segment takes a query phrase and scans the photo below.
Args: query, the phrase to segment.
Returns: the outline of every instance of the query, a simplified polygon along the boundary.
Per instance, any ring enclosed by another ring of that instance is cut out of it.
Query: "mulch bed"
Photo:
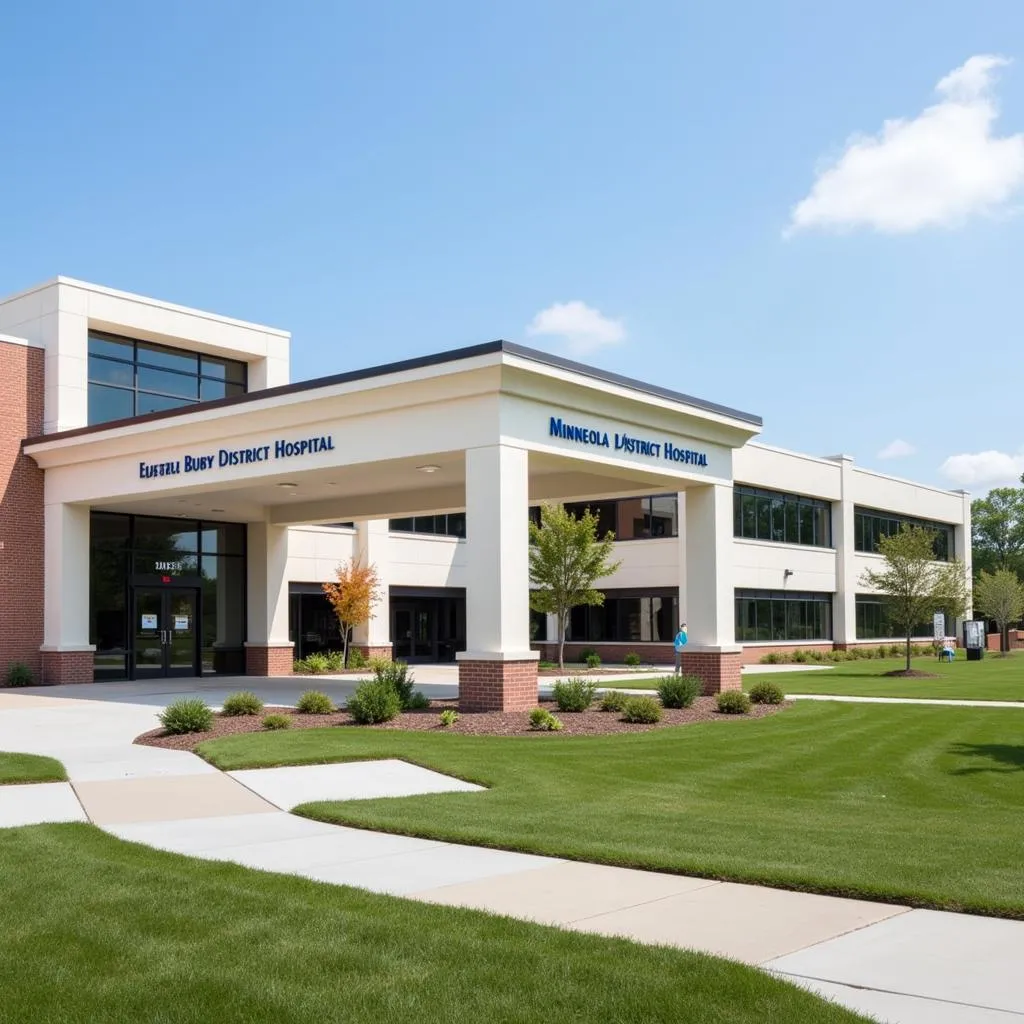
[[[889,671],[883,674],[886,677],[904,678],[925,679],[934,679],[943,677],[931,673],[913,669],[910,670],[902,669],[898,670]]]
[[[291,729],[335,727],[388,730],[392,729],[503,736],[518,735],[544,736],[597,735],[630,732],[645,732],[666,727],[709,721],[723,722],[764,717],[791,705],[789,701],[776,706],[753,704],[749,715],[728,715],[718,712],[713,697],[698,697],[689,709],[663,709],[662,722],[655,724],[636,724],[623,722],[619,713],[590,710],[578,713],[559,712],[551,701],[542,701],[540,705],[555,713],[564,725],[560,732],[532,730],[529,723],[529,712],[460,712],[459,721],[447,728],[440,727],[438,719],[440,711],[450,708],[457,710],[457,700],[432,700],[429,709],[404,712],[391,722],[370,726],[357,726],[346,711],[326,715],[299,714],[291,707],[267,707],[263,714],[283,714],[292,719]],[[136,737],[137,744],[189,751],[206,740],[229,735],[264,731],[261,722],[263,715],[228,717],[216,714],[212,729],[207,732],[168,736],[161,728]]]

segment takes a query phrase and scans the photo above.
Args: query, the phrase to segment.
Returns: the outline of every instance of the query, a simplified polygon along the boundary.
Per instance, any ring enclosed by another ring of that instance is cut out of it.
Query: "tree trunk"
[[[911,670],[911,639],[909,635],[906,639],[906,670],[909,674]]]
[[[351,629],[343,625],[342,628],[343,652],[343,668],[348,669],[349,645],[349,640]]]
[[[558,655],[559,671],[564,673],[564,657],[565,631],[564,621],[560,615],[557,620],[558,624],[559,638]]]

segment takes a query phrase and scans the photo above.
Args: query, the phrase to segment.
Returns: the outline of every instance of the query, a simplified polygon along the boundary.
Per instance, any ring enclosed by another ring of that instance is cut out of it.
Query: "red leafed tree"
[[[381,599],[381,590],[377,570],[373,564],[364,565],[354,557],[337,567],[335,581],[324,583],[322,589],[338,618],[343,644],[343,664],[348,667],[350,642],[354,628],[367,622],[371,616],[373,608]]]

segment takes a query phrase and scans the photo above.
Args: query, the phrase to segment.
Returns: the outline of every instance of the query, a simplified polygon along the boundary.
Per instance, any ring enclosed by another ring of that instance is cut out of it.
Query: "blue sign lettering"
[[[295,441],[279,440],[266,445],[233,449],[222,448],[213,453],[184,455],[180,460],[157,463],[139,462],[139,479],[148,479],[184,473],[204,472],[216,468],[255,464],[278,459],[314,454],[335,450],[332,435],[324,435]]]
[[[615,432],[610,440],[609,434],[598,429],[583,427],[566,422],[560,417],[550,416],[549,421],[549,436],[580,444],[609,448],[622,452],[699,467],[708,467],[708,458],[706,452],[680,448],[670,441],[660,442]]]

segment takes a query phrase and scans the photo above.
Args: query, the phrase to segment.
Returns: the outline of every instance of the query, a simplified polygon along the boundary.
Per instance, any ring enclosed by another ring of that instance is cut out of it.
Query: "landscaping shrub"
[[[317,652],[309,655],[304,659],[304,674],[324,674],[330,671],[330,661],[326,654]]]
[[[581,650],[579,654],[579,662],[586,664],[591,656],[599,656],[597,650],[591,647],[586,647]]]
[[[168,705],[159,716],[159,720],[167,732],[173,734],[183,734],[208,731],[212,728],[214,717],[212,709],[200,698],[182,698]]]
[[[778,664],[783,663],[783,656],[778,652],[771,652],[760,657],[760,663],[765,664]]]
[[[363,650],[357,647],[350,647],[348,654],[348,668],[357,670],[367,668],[369,661]]]
[[[553,698],[559,710],[565,712],[582,712],[587,710],[594,701],[596,688],[594,683],[579,677],[573,677],[566,680],[555,682],[553,689]]]
[[[378,678],[360,684],[348,701],[347,709],[357,723],[368,725],[393,720],[402,711],[402,704],[398,693],[390,682]]]
[[[9,687],[19,687],[32,685],[34,681],[32,673],[28,666],[22,662],[13,662],[8,667],[5,678],[5,684]]]
[[[815,663],[821,663],[825,660],[825,652],[818,649],[815,649],[807,652],[809,660]]]
[[[344,653],[341,651],[326,652],[325,656],[327,665],[327,671],[331,673],[336,673],[341,672],[344,668]]]
[[[757,704],[768,704],[777,705],[782,703],[784,699],[784,693],[778,685],[769,681],[761,681],[752,685],[748,692],[750,701]]]
[[[635,652],[628,652],[624,657],[624,664],[628,667],[639,667],[641,663],[641,657]]]
[[[446,709],[440,712],[439,721],[440,727],[447,728],[453,726],[459,719],[459,713],[453,709]]]
[[[585,663],[589,669],[595,669],[601,666],[601,659],[599,655],[594,653],[587,656]]]
[[[663,706],[667,708],[685,708],[691,706],[702,689],[702,681],[699,677],[692,675],[672,675],[663,678],[658,687],[658,694]]]
[[[386,666],[391,664],[391,658],[379,656],[375,656],[368,659],[367,667],[375,674]]]
[[[249,691],[242,691],[228,695],[224,700],[221,713],[225,716],[254,716],[263,711],[264,703],[257,695]]]
[[[601,698],[599,706],[602,712],[622,712],[625,701],[628,699],[627,695],[618,691],[611,690],[604,693]]]
[[[289,716],[282,714],[271,714],[264,717],[262,721],[263,728],[269,730],[280,730],[290,728],[291,722]]]
[[[305,714],[330,714],[335,710],[333,702],[327,694],[317,691],[309,690],[301,694],[296,704],[297,712]]]
[[[791,659],[794,664],[805,664],[809,659],[808,652],[800,649],[792,651]]]
[[[745,692],[738,690],[729,690],[721,692],[716,695],[717,711],[726,714],[747,714],[750,710],[750,700]]]
[[[403,710],[423,710],[429,708],[430,704],[430,699],[420,691],[414,691],[410,696],[409,700],[404,706]]]
[[[634,723],[652,724],[660,721],[662,717],[662,708],[654,698],[643,696],[628,697],[623,703],[622,718],[625,722]]]
[[[541,659],[538,663],[538,670],[552,670],[557,668],[558,666],[556,662]]]
[[[391,686],[399,698],[401,708],[407,708],[413,696],[414,679],[408,665],[404,662],[386,661],[375,666],[374,671],[375,682]]]
[[[563,728],[563,724],[558,718],[545,708],[537,707],[532,710],[529,717],[530,725],[532,729],[540,731],[559,731]]]

